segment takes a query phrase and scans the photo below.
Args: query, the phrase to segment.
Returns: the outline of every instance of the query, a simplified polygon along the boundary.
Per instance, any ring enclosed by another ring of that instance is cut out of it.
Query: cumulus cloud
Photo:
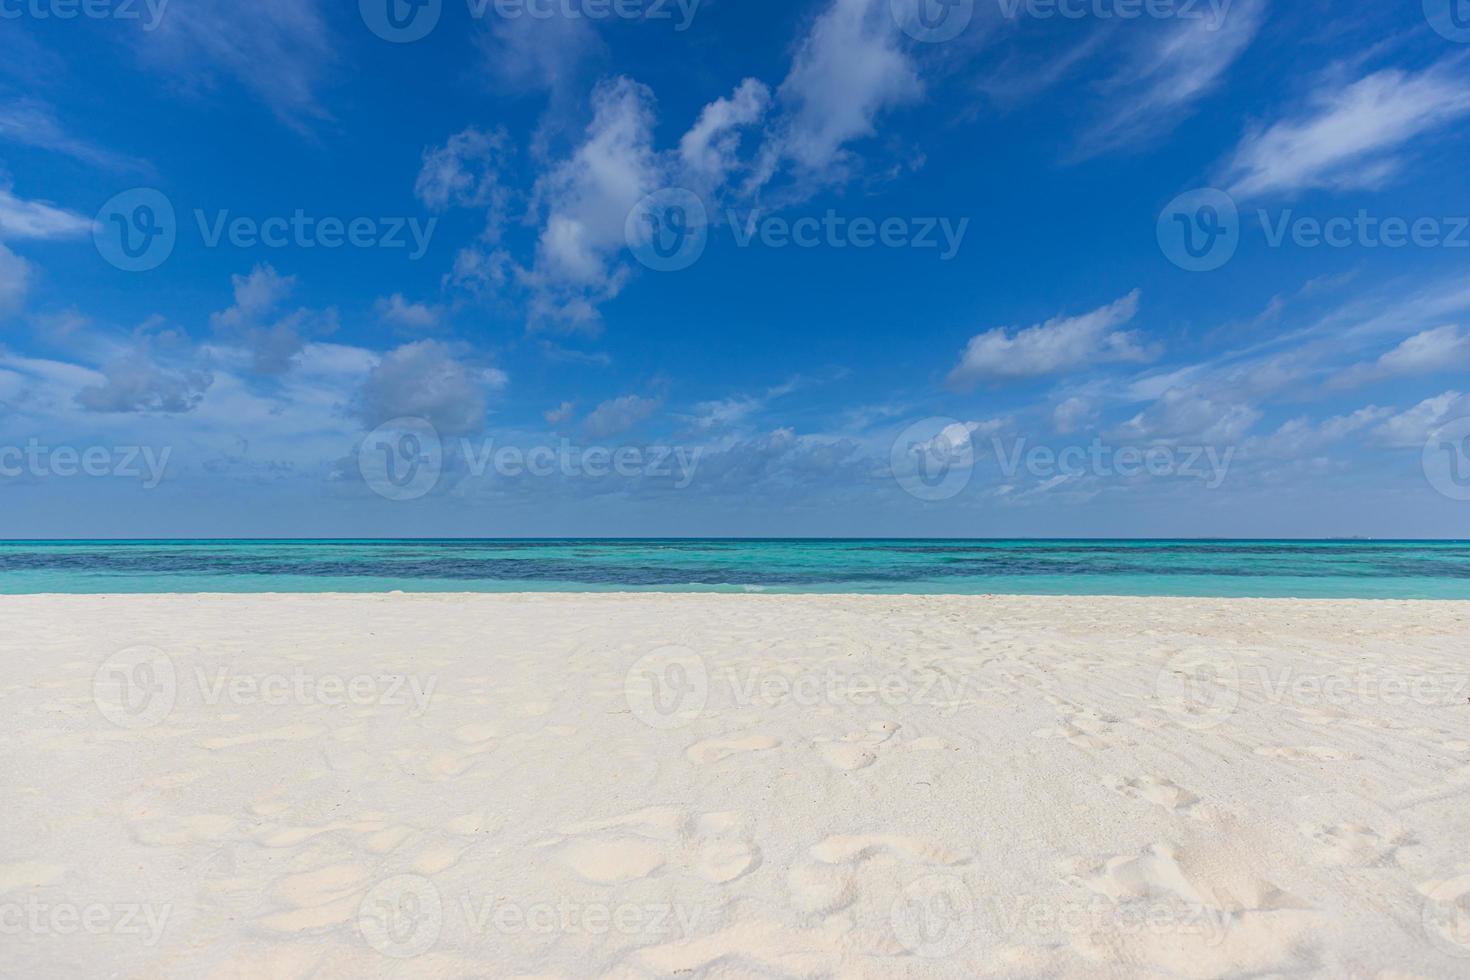
[[[443,147],[429,147],[423,151],[421,167],[415,183],[415,193],[426,206],[435,211],[443,211],[451,207],[490,208],[493,217],[503,208],[507,194],[500,181],[498,166],[509,142],[504,131],[485,132],[472,126],[450,137]]]
[[[1306,106],[1294,115],[1247,135],[1236,149],[1222,177],[1232,194],[1244,197],[1322,187],[1345,188],[1378,186],[1400,168],[1404,151],[1432,133],[1470,113],[1470,83],[1458,60],[1447,60],[1418,73],[1394,69],[1381,70],[1345,85],[1328,80],[1312,94]]]
[[[83,386],[75,393],[75,403],[85,411],[100,413],[180,414],[195,410],[215,381],[213,373],[197,363],[197,353],[187,337],[175,330],[164,328],[159,318],[153,318],[135,331],[131,344],[111,358],[101,371],[102,381]]]
[[[295,286],[295,276],[282,276],[269,264],[255,266],[249,276],[232,275],[235,302],[230,308],[210,315],[210,325],[217,334],[244,347],[252,356],[252,370],[264,374],[278,375],[290,370],[309,336],[331,333],[337,328],[336,311],[319,313],[303,308],[276,316],[280,306]]]
[[[377,314],[383,321],[403,327],[420,330],[430,329],[438,325],[441,313],[440,309],[423,303],[407,301],[401,293],[395,293],[388,297],[380,297],[375,303],[374,307]]]
[[[629,272],[616,254],[625,247],[625,222],[636,204],[660,185],[660,166],[652,145],[653,97],[650,89],[622,77],[599,84],[592,96],[594,114],[582,142],[571,156],[536,183],[534,204],[546,216],[537,243],[535,265],[524,278],[536,292],[535,313],[554,324],[572,328],[595,329],[598,319],[596,304],[619,293]]]
[[[424,418],[443,435],[471,434],[483,430],[487,408],[487,392],[503,387],[509,379],[497,369],[473,369],[457,361],[446,344],[433,340],[423,340],[400,347],[384,356],[371,372],[360,393],[359,416],[369,429],[398,417]]]
[[[1082,368],[1106,362],[1145,361],[1153,356],[1136,332],[1116,329],[1133,320],[1138,310],[1140,292],[1135,290],[1113,303],[1077,317],[1059,317],[1022,329],[996,328],[971,338],[958,366],[949,374],[949,383],[959,387],[969,387],[982,382],[994,383],[1018,380]]]
[[[1053,411],[1053,425],[1058,434],[1069,434],[1078,431],[1091,424],[1095,420],[1096,409],[1092,402],[1082,397],[1071,397],[1058,404]]]
[[[557,408],[546,411],[544,417],[549,425],[561,425],[571,420],[575,411],[574,403],[565,400]]]
[[[763,160],[751,184],[756,187],[771,179],[782,160],[792,161],[805,177],[829,183],[845,175],[847,158],[844,148],[851,141],[875,135],[877,117],[885,110],[917,100],[924,90],[915,63],[900,44],[901,33],[895,29],[888,0],[834,0],[819,16],[799,46],[789,73],[777,92],[784,109],[762,153]]]
[[[1258,409],[1243,400],[1229,398],[1227,394],[1198,387],[1184,387],[1167,390],[1153,404],[1120,427],[1121,436],[1129,441],[1167,443],[1189,442],[1215,446],[1238,445],[1264,414]]]
[[[600,403],[584,420],[583,427],[590,438],[604,438],[626,432],[655,413],[659,404],[656,400],[634,395],[629,395]]]
[[[707,186],[716,186],[725,182],[738,165],[738,155],[742,130],[759,121],[766,113],[770,100],[770,91],[765,84],[753,78],[746,78],[729,98],[720,98],[705,106],[696,122],[680,141],[679,156],[686,173]]]

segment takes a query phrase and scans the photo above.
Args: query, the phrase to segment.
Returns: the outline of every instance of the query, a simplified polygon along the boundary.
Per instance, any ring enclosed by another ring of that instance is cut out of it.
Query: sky
[[[0,0],[0,536],[12,538],[653,536],[1470,537],[1470,3],[1465,0],[530,0]]]

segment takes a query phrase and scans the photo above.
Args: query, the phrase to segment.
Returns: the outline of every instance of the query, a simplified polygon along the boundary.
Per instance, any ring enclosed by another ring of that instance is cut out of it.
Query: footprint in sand
[[[867,732],[852,733],[839,740],[818,739],[814,742],[820,756],[830,765],[837,769],[845,771],[855,771],[872,765],[877,761],[879,748],[896,734],[901,727],[895,722],[874,722]]]
[[[560,832],[572,839],[559,843],[559,861],[581,877],[598,884],[616,884],[647,877],[664,868],[691,874],[720,885],[751,872],[760,863],[760,852],[747,833],[739,813],[720,812],[697,815],[672,807],[651,807],[619,817],[563,826]]]
[[[1368,867],[1382,864],[1390,860],[1396,851],[1407,842],[1402,840],[1386,840],[1370,827],[1358,824],[1341,824],[1336,826],[1303,825],[1300,829],[1304,835],[1318,844],[1324,861],[1337,866]]]
[[[803,912],[831,915],[862,900],[864,896],[881,892],[892,879],[896,868],[950,867],[968,863],[970,853],[917,837],[879,834],[829,836],[808,849],[807,857],[793,865],[787,879],[792,903]]]
[[[1260,747],[1255,750],[1255,754],[1265,757],[1283,759],[1302,762],[1315,761],[1352,761],[1360,759],[1361,757],[1342,749],[1320,746],[1308,746],[1306,747]]]
[[[1177,815],[1189,815],[1200,799],[1163,776],[1144,775],[1110,782],[1106,784],[1121,795],[1154,803]]]
[[[782,743],[779,738],[763,735],[749,735],[751,736],[707,739],[689,747],[685,754],[687,759],[697,765],[706,765],[720,762],[734,755],[765,751],[779,747]]]

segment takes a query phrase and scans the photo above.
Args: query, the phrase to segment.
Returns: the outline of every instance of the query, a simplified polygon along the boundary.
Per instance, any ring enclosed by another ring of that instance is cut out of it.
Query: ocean
[[[761,593],[1013,594],[1229,597],[1470,599],[1470,541],[955,540],[394,540],[0,541],[0,594],[327,592],[586,592],[635,591]]]

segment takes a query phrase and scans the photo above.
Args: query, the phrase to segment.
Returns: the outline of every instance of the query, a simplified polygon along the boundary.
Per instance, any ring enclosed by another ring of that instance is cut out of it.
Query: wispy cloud
[[[1169,22],[1131,48],[1120,68],[1099,85],[1106,105],[1103,118],[1083,134],[1076,151],[1079,159],[1135,147],[1169,131],[1192,112],[1199,101],[1218,87],[1226,73],[1256,37],[1264,17],[1267,0],[1236,0],[1217,24],[1212,18],[1180,18]]]
[[[1247,197],[1325,187],[1344,188],[1377,186],[1398,172],[1405,154],[1416,141],[1470,114],[1470,80],[1463,68],[1464,60],[1456,57],[1417,73],[1385,68],[1348,84],[1325,80],[1299,112],[1247,135],[1237,147],[1221,178],[1233,195]]]
[[[995,328],[973,337],[949,377],[950,384],[959,387],[971,387],[978,383],[1014,381],[1112,362],[1149,360],[1152,355],[1137,332],[1117,329],[1133,320],[1138,310],[1140,292],[1136,290],[1110,304],[1076,317],[1057,317],[1023,329]]]

